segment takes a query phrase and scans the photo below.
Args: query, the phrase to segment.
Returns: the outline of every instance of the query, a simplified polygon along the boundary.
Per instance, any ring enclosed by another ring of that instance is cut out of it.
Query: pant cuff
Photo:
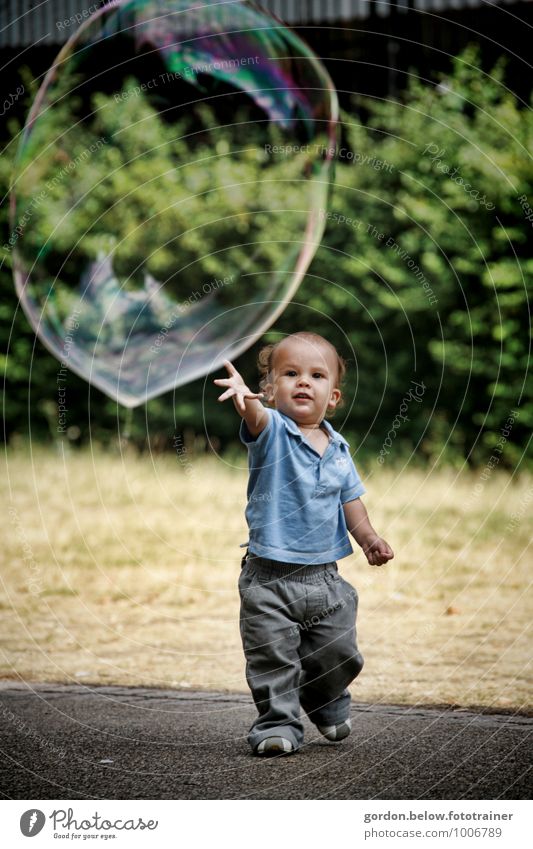
[[[302,707],[309,719],[314,725],[327,726],[339,724],[347,720],[350,716],[350,700],[343,699],[344,703],[340,705],[334,702],[328,705],[313,709],[307,710],[303,704]]]

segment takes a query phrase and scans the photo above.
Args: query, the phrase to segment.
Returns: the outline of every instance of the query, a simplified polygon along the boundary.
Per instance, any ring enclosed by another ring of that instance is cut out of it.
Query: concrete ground
[[[265,760],[251,756],[245,735],[257,712],[249,695],[118,687],[19,683],[4,680],[0,685],[0,723],[1,733],[0,796],[13,799],[498,799],[532,798],[531,765],[533,718],[524,715],[469,711],[447,707],[429,707],[352,704],[353,733],[340,744],[328,743],[306,719],[306,744],[296,755]]]

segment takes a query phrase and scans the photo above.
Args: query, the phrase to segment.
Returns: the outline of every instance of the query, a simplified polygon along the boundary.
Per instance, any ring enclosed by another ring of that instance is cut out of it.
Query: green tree
[[[334,193],[328,209],[316,208],[317,214],[328,217],[324,240],[296,296],[261,343],[301,329],[313,329],[331,339],[350,362],[344,409],[335,419],[364,457],[377,458],[413,380],[425,386],[421,401],[410,401],[406,420],[395,432],[387,463],[413,455],[420,459],[484,465],[506,431],[506,442],[498,461],[511,467],[520,461],[533,425],[529,355],[531,335],[529,304],[533,266],[533,231],[530,210],[533,205],[533,112],[506,89],[503,62],[487,73],[479,69],[479,52],[473,46],[455,59],[450,74],[436,85],[413,79],[399,101],[355,100],[350,113],[344,113]],[[116,168],[114,194],[131,200],[118,221],[105,207],[105,192],[93,200],[104,214],[81,248],[91,257],[109,231],[128,247],[119,256],[127,275],[152,243],[163,246],[151,255],[153,275],[168,273],[173,263],[163,244],[188,223],[179,210],[165,224],[158,211],[191,186],[169,178],[138,191],[139,181],[167,171],[182,155],[171,138],[159,149],[166,130],[147,121],[152,151],[140,173],[119,167],[146,144],[142,134],[124,137],[123,149],[106,149],[94,164],[103,179]],[[272,215],[273,209],[298,207],[297,189],[289,184],[285,198],[266,183],[258,198],[215,191],[206,204],[193,210],[199,221],[221,220],[209,235],[209,257],[197,280],[220,273],[212,251],[224,247],[229,225],[222,212],[233,205],[242,243],[253,242],[270,225],[271,243],[261,246],[261,260],[271,268],[287,263],[286,234],[297,232],[297,218]],[[236,422],[231,405],[218,405],[211,376],[156,399],[134,414],[132,430],[136,442],[170,446],[173,432],[201,433],[206,425],[210,436],[224,445],[236,438]],[[27,420],[29,363],[34,337],[19,309],[7,362],[8,430],[20,429]],[[32,369],[32,414],[51,399],[50,385],[58,366],[38,344],[39,356]],[[194,177],[205,186],[226,186],[257,172],[257,161],[239,157],[226,170],[215,167]],[[91,434],[105,441],[116,427],[117,406],[104,398],[90,422]],[[0,277],[6,329],[14,307],[9,254],[5,252]],[[87,389],[80,380],[71,404],[71,416],[87,434]],[[50,220],[41,220],[42,234],[36,233],[35,252],[59,211],[65,197],[60,191],[47,208]],[[256,385],[256,345],[236,363],[247,379]],[[85,233],[88,222],[97,222],[96,210],[79,209],[68,224]],[[109,135],[115,117],[112,110],[99,109],[95,137]],[[12,167],[11,146],[2,158],[0,179],[7,190]],[[147,205],[153,208],[155,224],[135,240]],[[250,249],[235,242],[235,262],[250,263]],[[191,233],[182,250],[197,252],[196,235]],[[194,127],[209,125],[210,115],[194,115]],[[0,214],[4,234],[9,235],[5,203]],[[230,149],[241,139],[231,136],[220,141]],[[242,289],[227,290],[227,298],[243,298]],[[519,412],[509,432],[506,423],[514,410]],[[212,143],[199,137],[207,158]],[[252,124],[245,136],[254,149]],[[279,161],[279,174],[286,173],[287,162]],[[249,217],[246,210],[251,204],[257,215]]]
[[[422,403],[409,405],[410,424],[398,430],[395,445],[415,449],[424,458],[439,456],[481,464],[490,455],[512,410],[520,411],[501,461],[511,465],[519,460],[533,426],[532,387],[528,363],[531,335],[529,301],[533,269],[533,225],[526,217],[523,198],[533,198],[533,114],[505,88],[502,62],[486,75],[479,68],[479,53],[473,46],[454,60],[452,73],[435,87],[414,79],[400,101],[357,101],[357,106],[369,116],[365,123],[352,114],[344,114],[345,151],[340,154],[332,212],[324,240],[299,297],[327,315],[325,325],[342,346],[342,334],[332,331],[331,320],[339,323],[357,354],[359,387],[348,425],[361,434],[376,415],[369,447],[386,433],[412,378],[428,387]],[[286,326],[287,312],[278,326]],[[353,222],[339,224],[340,216]]]

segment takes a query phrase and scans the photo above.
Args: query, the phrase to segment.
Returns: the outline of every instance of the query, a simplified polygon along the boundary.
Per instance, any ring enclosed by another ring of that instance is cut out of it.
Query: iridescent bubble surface
[[[337,102],[333,83],[317,58],[294,33],[250,2],[186,2],[182,0],[132,0],[105,5],[76,32],[62,49],[35,99],[19,150],[11,200],[11,224],[16,286],[24,309],[41,340],[61,362],[124,405],[132,407],[213,370],[251,345],[278,316],[295,292],[319,244],[323,232],[336,140]]]

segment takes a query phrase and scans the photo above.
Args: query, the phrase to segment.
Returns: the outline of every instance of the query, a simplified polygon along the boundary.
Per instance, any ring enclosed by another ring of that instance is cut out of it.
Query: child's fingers
[[[248,399],[256,399],[260,398],[264,396],[264,392],[257,393],[253,393],[249,392],[251,393],[246,393],[245,398]]]
[[[231,387],[229,389],[220,396],[219,395],[218,401],[222,401],[226,400],[236,394],[235,388]]]
[[[372,565],[381,566],[394,557],[392,550],[388,544],[383,540],[376,540],[371,544],[369,545],[365,552],[369,564]]]
[[[381,566],[387,563],[392,558],[387,555],[381,555],[378,559],[376,563],[376,565]]]
[[[384,540],[377,540],[372,544],[371,549],[376,556],[384,562],[388,560],[393,558],[394,555],[392,550],[388,543]]]
[[[381,566],[385,564],[390,558],[382,553],[378,552],[373,552],[372,556],[370,561],[371,565]]]
[[[223,363],[230,375],[234,376],[238,374],[237,370],[235,368],[232,363],[228,360],[224,360]]]

